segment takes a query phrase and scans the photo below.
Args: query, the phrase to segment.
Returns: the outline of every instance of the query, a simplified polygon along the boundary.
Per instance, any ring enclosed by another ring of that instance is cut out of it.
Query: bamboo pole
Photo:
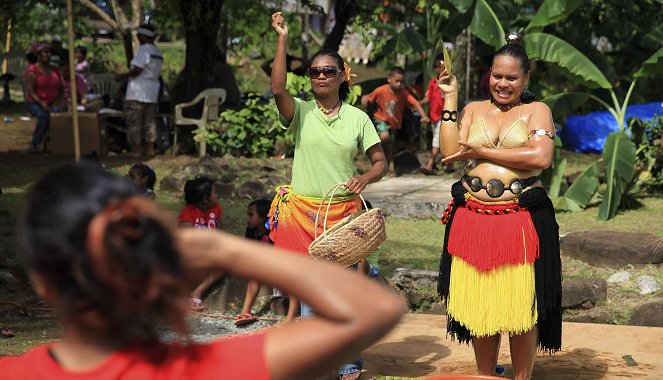
[[[75,68],[74,47],[73,14],[72,0],[67,0],[67,18],[68,40],[68,50],[70,82],[71,104],[73,126],[74,148],[76,161],[80,161],[80,141],[77,104],[77,92]]]
[[[11,42],[11,36],[12,20],[10,19],[8,23],[7,32],[6,45],[5,52],[8,53],[10,52]],[[9,59],[5,58],[2,63],[2,74],[6,74],[8,69],[8,60]]]

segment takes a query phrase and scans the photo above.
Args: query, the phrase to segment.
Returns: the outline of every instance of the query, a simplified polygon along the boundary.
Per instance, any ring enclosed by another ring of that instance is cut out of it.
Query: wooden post
[[[72,0],[67,0],[67,15],[68,37],[68,50],[70,82],[71,104],[73,127],[74,146],[75,158],[76,162],[80,160],[80,140],[78,119],[77,98],[77,90],[75,68],[74,46],[75,40],[74,41],[73,20],[73,11]]]
[[[5,52],[8,53],[10,52],[11,34],[12,22],[11,18],[8,23],[7,31],[6,46]],[[2,63],[2,74],[6,74],[8,69],[8,60],[9,59],[5,58]]]

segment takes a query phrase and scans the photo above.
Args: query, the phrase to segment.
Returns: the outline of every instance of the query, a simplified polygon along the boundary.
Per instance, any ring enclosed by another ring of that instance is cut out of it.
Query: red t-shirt
[[[444,95],[441,91],[437,85],[436,78],[432,78],[429,83],[427,93],[429,101],[429,117],[432,123],[438,122],[441,118],[442,112],[444,108]]]
[[[220,220],[222,213],[222,211],[218,202],[214,207],[209,209],[204,214],[195,204],[191,204],[182,209],[178,217],[178,223],[187,222],[192,223],[195,228],[208,229],[210,230],[221,229],[221,224]]]
[[[264,352],[266,331],[256,333],[239,335],[220,339],[208,344],[157,344],[147,349],[134,346],[115,352],[103,363],[93,369],[77,372],[70,371],[61,367],[48,353],[49,344],[41,345],[20,356],[7,357],[0,359],[0,378],[15,380],[37,380],[41,379],[58,380],[139,380],[223,379],[232,380],[238,379],[267,380],[270,376]],[[154,361],[149,358],[159,358]]]
[[[26,77],[28,73],[34,73],[36,80],[36,93],[39,98],[50,106],[57,98],[60,92],[61,82],[57,69],[52,70],[47,74],[42,71],[37,64],[31,64],[25,72]],[[27,101],[32,103],[35,101],[26,93]]]
[[[377,103],[377,110],[374,114],[375,118],[388,124],[390,129],[400,129],[402,124],[404,110],[406,106],[415,107],[418,103],[415,97],[410,94],[405,88],[401,88],[398,92],[394,92],[388,83],[377,88],[368,95],[369,103]]]

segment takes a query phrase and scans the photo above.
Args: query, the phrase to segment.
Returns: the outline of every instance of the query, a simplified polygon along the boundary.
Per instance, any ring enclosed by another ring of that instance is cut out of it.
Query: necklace
[[[340,107],[341,101],[339,100],[332,108],[328,109],[324,108],[316,99],[316,103],[321,112],[328,116],[328,115],[332,114],[338,105],[340,110]]]
[[[497,108],[502,112],[506,112],[515,106],[519,104],[520,104],[520,100],[510,104],[506,104],[504,105],[497,103],[493,100],[493,104],[495,104],[496,108]]]

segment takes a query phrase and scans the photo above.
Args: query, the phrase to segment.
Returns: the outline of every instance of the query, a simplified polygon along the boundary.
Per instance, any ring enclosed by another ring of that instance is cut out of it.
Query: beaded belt
[[[486,185],[484,186],[481,178],[464,175],[461,180],[468,185],[473,192],[477,192],[484,189],[491,198],[500,198],[507,190],[518,196],[526,187],[530,186],[538,181],[538,176],[534,176],[526,179],[514,179],[510,182],[508,188],[500,179],[492,179],[488,180]]]

